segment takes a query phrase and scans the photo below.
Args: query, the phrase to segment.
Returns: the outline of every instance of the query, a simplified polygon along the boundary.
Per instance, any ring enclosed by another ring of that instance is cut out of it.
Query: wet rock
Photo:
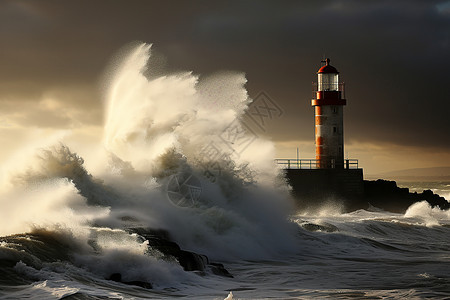
[[[305,224],[301,224],[301,227],[309,231],[313,231],[334,232],[338,231],[338,228],[335,226],[331,224],[325,223],[321,224],[307,223],[303,223]]]
[[[113,281],[122,283],[124,284],[133,285],[148,289],[152,289],[152,284],[144,281],[123,281],[122,279],[122,275],[119,273],[113,273],[108,279]]]
[[[212,262],[208,265],[213,273],[213,274],[226,277],[233,278],[232,274],[229,273],[225,268],[223,264],[219,263],[214,263]]]
[[[450,203],[445,198],[433,193],[431,190],[426,190],[421,193],[415,192],[411,194],[408,188],[400,188],[395,181],[390,181],[379,179],[375,181],[364,180],[364,194],[365,192],[364,202],[369,203],[373,206],[387,211],[399,213],[404,213],[408,207],[417,202],[426,201],[433,207],[438,207],[443,210],[450,209]]]
[[[232,275],[226,270],[222,264],[210,262],[207,256],[202,254],[199,254],[181,249],[178,244],[170,240],[169,233],[164,230],[158,230],[143,228],[133,228],[128,230],[141,236],[148,241],[150,247],[157,250],[163,254],[165,259],[170,260],[175,258],[185,271],[193,271],[200,272],[200,274],[204,274],[206,270],[211,270],[213,274],[228,277],[232,277]]]
[[[206,266],[208,263],[208,258],[204,255],[199,254],[187,251],[182,250],[178,252],[175,256],[178,260],[181,266],[183,266],[184,270],[187,271],[204,271]]]

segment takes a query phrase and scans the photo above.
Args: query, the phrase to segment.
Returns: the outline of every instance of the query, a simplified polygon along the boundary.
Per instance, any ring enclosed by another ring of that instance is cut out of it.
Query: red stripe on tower
[[[330,59],[327,58],[324,62],[326,64],[318,70],[318,83],[313,85],[313,93],[314,97],[311,103],[315,110],[315,139],[317,167],[322,169],[333,168],[344,168],[343,121],[343,106],[346,105],[346,101],[343,97],[344,93],[344,84],[339,82],[339,73],[336,68],[330,65]]]

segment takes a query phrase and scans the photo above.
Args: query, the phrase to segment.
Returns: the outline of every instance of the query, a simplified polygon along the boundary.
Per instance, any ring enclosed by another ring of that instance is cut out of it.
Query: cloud
[[[19,97],[0,100],[0,117],[5,127],[33,127],[42,128],[65,129],[91,125],[97,126],[101,126],[103,122],[102,113],[102,106],[98,96],[88,89],[68,87],[46,91],[39,98],[23,98]]]
[[[268,92],[285,111],[284,116],[268,125],[268,133],[278,142],[294,140],[313,141],[312,110],[310,105],[311,85],[323,55],[330,56],[332,64],[340,71],[342,80],[346,82],[348,104],[345,110],[346,140],[367,143],[383,143],[419,147],[426,145],[450,151],[450,142],[447,131],[450,126],[448,115],[450,108],[448,79],[450,44],[450,26],[449,1],[398,0],[360,1],[355,0],[327,1],[174,1],[170,2],[154,1],[17,1],[0,2],[0,37],[2,44],[0,59],[0,107],[4,109],[0,119],[13,125],[69,128],[78,124],[101,125],[100,81],[111,58],[123,45],[136,40],[154,43],[154,48],[166,56],[170,68],[190,70],[200,74],[210,73],[221,69],[245,71],[247,75],[249,95],[254,96],[261,90]],[[60,106],[57,110],[49,107],[48,97]]]

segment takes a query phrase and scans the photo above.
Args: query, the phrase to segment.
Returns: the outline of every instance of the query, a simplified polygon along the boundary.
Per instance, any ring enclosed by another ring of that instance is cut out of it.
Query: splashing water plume
[[[191,160],[206,146],[212,142],[220,143],[218,138],[234,120],[239,120],[245,112],[247,105],[251,102],[244,87],[246,80],[242,73],[222,72],[201,79],[190,72],[180,72],[146,78],[145,72],[157,63],[150,55],[150,45],[142,44],[133,49],[119,66],[116,74],[112,76],[110,88],[107,92],[104,141],[106,148],[124,160],[131,162],[134,168],[141,171],[149,171],[156,158],[164,153],[169,149],[174,148]],[[250,162],[252,167],[267,171],[273,168],[273,144],[258,138],[243,155],[234,157],[237,163]],[[252,159],[248,162],[248,157],[256,157]]]
[[[274,167],[273,156],[274,148],[271,142],[257,137],[243,152],[234,151],[233,145],[228,145],[219,137],[232,123],[240,126],[240,120],[251,101],[244,86],[247,81],[242,73],[224,72],[202,77],[186,72],[152,74],[152,65],[159,63],[151,57],[150,45],[140,43],[117,62],[105,93],[105,122],[103,139],[95,153],[100,153],[95,162],[86,161],[65,145],[45,146],[27,165],[8,175],[9,188],[4,188],[1,195],[2,207],[8,208],[0,212],[1,220],[14,220],[9,222],[2,221],[1,234],[6,235],[27,232],[44,228],[78,239],[79,244],[97,246],[76,258],[77,263],[88,268],[92,265],[98,266],[97,273],[103,276],[114,271],[123,274],[126,280],[147,280],[155,283],[158,270],[167,269],[167,275],[159,281],[163,286],[171,277],[180,278],[180,268],[148,257],[141,242],[126,231],[134,227],[168,230],[171,238],[185,249],[205,254],[214,259],[262,258],[295,248],[293,228],[287,219],[291,204],[284,184],[280,184],[280,176]],[[176,174],[186,173],[196,178],[202,192],[194,206],[187,208],[175,206],[168,198],[167,184]],[[209,163],[218,163],[221,169],[214,180],[205,175]],[[209,156],[201,151],[213,143],[223,156]],[[112,262],[125,257],[123,264],[117,265]]]
[[[417,218],[423,222],[427,226],[435,226],[439,225],[439,220],[450,220],[450,210],[445,211],[438,208],[440,207],[434,207],[434,208],[429,205],[427,201],[422,201],[413,204],[409,207],[405,213],[405,218]]]
[[[146,206],[149,215],[143,217],[150,226],[161,226],[170,231],[177,240],[197,250],[206,251],[204,247],[223,248],[223,252],[215,248],[214,253],[240,255],[246,253],[245,247],[232,247],[236,243],[256,243],[247,247],[251,249],[265,245],[274,244],[266,240],[266,235],[279,230],[275,235],[287,238],[284,224],[290,204],[285,189],[273,187],[273,182],[278,182],[278,173],[274,171],[272,143],[258,138],[239,156],[232,152],[228,156],[230,161],[222,166],[221,177],[213,184],[203,176],[206,163],[218,158],[201,155],[202,150],[213,142],[219,149],[227,149],[219,137],[233,121],[238,123],[250,101],[244,86],[246,80],[243,74],[230,72],[214,74],[201,79],[190,72],[182,72],[146,77],[145,73],[155,64],[150,54],[150,45],[142,44],[133,49],[119,66],[118,71],[111,79],[111,87],[106,94],[106,110],[104,144],[113,157],[109,164],[120,174],[133,174],[120,177],[121,182],[133,187],[134,198],[126,201],[128,209],[133,205],[138,213]],[[165,195],[155,187],[165,184],[164,178],[181,171],[188,171],[200,179],[203,190],[203,207],[191,210],[182,210],[170,206]],[[142,187],[146,178],[155,185]],[[190,224],[191,231],[187,233],[185,224]],[[253,236],[256,240],[250,240],[245,236]],[[123,198],[130,198],[130,193],[126,193]],[[253,181],[252,185],[242,184]],[[115,183],[117,178],[109,178]],[[287,245],[284,241],[278,245]]]

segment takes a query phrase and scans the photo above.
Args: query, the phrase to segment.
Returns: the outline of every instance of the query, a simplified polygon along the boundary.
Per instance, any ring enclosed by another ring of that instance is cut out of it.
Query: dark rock
[[[208,258],[204,255],[199,254],[187,251],[181,250],[176,256],[181,266],[183,266],[184,270],[187,271],[204,271],[206,266],[208,263]]]
[[[390,181],[379,179],[375,181],[364,180],[364,202],[368,202],[375,207],[388,211],[399,213],[404,213],[408,207],[417,202],[426,201],[433,207],[438,207],[445,210],[450,208],[450,203],[444,198],[434,193],[430,190],[426,190],[421,193],[413,192],[415,193],[410,193],[408,188],[400,188],[395,181]]]
[[[338,231],[338,229],[337,227],[333,225],[328,223],[321,224],[307,223],[303,223],[305,224],[301,224],[301,227],[309,231],[313,231],[334,232]]]
[[[225,269],[223,264],[217,263],[213,263],[212,261],[209,265],[210,268],[213,273],[213,274],[221,276],[233,278],[233,276]]]
[[[375,207],[388,211],[399,213],[404,213],[409,206],[417,202],[426,200],[433,207],[438,207],[445,210],[450,208],[450,203],[443,198],[428,190],[421,193],[410,193],[409,188],[400,188],[395,181],[379,180],[373,181],[363,180],[363,174],[362,169],[303,169],[289,168],[285,170],[285,176],[287,181],[292,188],[291,195],[296,198],[297,210],[314,214],[326,209],[347,212],[363,209],[372,209]]]
[[[125,284],[138,286],[141,287],[148,289],[152,289],[152,284],[147,282],[141,281],[130,281],[128,282],[122,281],[122,275],[119,273],[113,273],[108,279],[113,281],[118,282]]]
[[[122,275],[119,273],[114,273],[107,279],[110,280],[117,282],[122,282]]]
[[[209,268],[214,274],[228,277],[232,277],[231,275],[221,264],[211,263],[206,255],[199,254],[181,249],[178,244],[170,240],[170,237],[168,232],[164,230],[158,230],[143,228],[133,228],[129,231],[141,236],[148,241],[150,247],[162,253],[167,260],[176,259],[185,271],[196,271],[204,273]]]

